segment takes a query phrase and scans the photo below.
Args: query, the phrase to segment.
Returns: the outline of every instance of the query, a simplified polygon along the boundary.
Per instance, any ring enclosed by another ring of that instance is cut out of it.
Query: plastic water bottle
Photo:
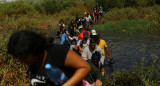
[[[50,64],[46,64],[45,67],[46,71],[47,69],[46,73],[49,80],[51,82],[55,85],[58,86],[60,86],[68,80],[66,76],[65,77],[65,73],[58,68]]]

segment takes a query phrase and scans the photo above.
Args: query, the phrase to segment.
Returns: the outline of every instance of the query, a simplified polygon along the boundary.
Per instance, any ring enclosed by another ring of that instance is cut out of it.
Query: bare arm
[[[83,49],[78,45],[75,45],[75,47],[76,51],[79,47],[80,52],[83,53]]]
[[[81,58],[83,57],[81,57],[71,50],[69,50],[69,51],[66,58],[65,62],[65,66],[68,67],[70,67],[76,69],[75,73],[73,75],[67,82],[62,85],[64,86],[74,86],[78,83],[89,73],[90,69],[91,69],[89,65],[86,61]]]
[[[108,47],[105,47],[105,50],[109,56],[110,59],[112,59],[112,57],[109,51]]]
[[[94,86],[102,86],[102,80],[101,82],[98,78],[93,85]]]

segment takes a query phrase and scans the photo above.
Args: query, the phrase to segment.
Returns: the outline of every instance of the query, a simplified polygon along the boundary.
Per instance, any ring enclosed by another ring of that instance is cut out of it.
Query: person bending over
[[[46,76],[46,72],[44,66],[48,63],[54,65],[63,71],[68,79],[62,86],[79,86],[83,78],[87,75],[90,70],[90,68],[89,64],[78,55],[76,54],[71,50],[68,49],[70,48],[65,48],[64,46],[52,44],[53,43],[48,43],[47,39],[44,37],[43,36],[31,31],[24,30],[22,31],[18,31],[12,34],[9,40],[8,45],[8,53],[12,55],[17,59],[18,59],[22,62],[25,63],[30,66],[29,68],[31,76],[31,85],[35,86],[35,83],[39,83],[47,86],[51,83],[46,82],[46,80],[48,77]]]
[[[103,52],[101,48],[97,46],[96,40],[97,39],[94,38],[90,39],[89,47],[88,45],[86,48],[84,48],[82,55],[83,59],[87,61],[87,60],[91,60],[92,58],[93,53],[97,52],[96,51],[100,52],[101,57],[100,58],[100,63],[102,67],[101,68],[102,75],[104,76],[105,72],[104,67],[104,56]]]

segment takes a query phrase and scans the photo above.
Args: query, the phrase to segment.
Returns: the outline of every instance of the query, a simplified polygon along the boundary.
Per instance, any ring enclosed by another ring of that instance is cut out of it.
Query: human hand
[[[74,45],[74,49],[77,50],[78,48],[78,46],[76,45]]]
[[[102,80],[101,82],[98,78],[95,83],[94,82],[93,86],[102,86]]]
[[[116,62],[112,59],[114,58],[109,58],[109,63],[112,64]]]
[[[113,60],[111,55],[109,55],[109,59],[112,61]]]

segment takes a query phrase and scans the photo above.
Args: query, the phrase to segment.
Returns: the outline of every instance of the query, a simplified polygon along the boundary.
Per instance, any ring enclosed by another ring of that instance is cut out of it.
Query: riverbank
[[[122,8],[116,8],[112,9],[102,16],[104,17],[99,21],[98,25],[97,25],[92,28],[99,30],[110,31],[112,32],[117,31],[124,32],[135,35],[133,34],[145,33],[150,34],[157,38],[160,38],[160,14],[159,16],[160,11],[160,7],[159,5],[155,5],[151,7],[142,7],[134,8],[130,7]]]
[[[160,66],[158,65],[156,65],[160,62],[158,61],[159,57],[155,56],[157,55],[152,54],[153,61],[151,66],[147,66],[145,65],[146,63],[144,57],[141,62],[141,63],[136,65],[131,68],[119,71],[120,70],[116,71],[115,71],[111,74],[107,75],[107,77],[105,79],[105,83],[104,83],[105,85],[103,86],[159,86],[160,82],[160,77],[159,79],[160,73],[159,75]]]

